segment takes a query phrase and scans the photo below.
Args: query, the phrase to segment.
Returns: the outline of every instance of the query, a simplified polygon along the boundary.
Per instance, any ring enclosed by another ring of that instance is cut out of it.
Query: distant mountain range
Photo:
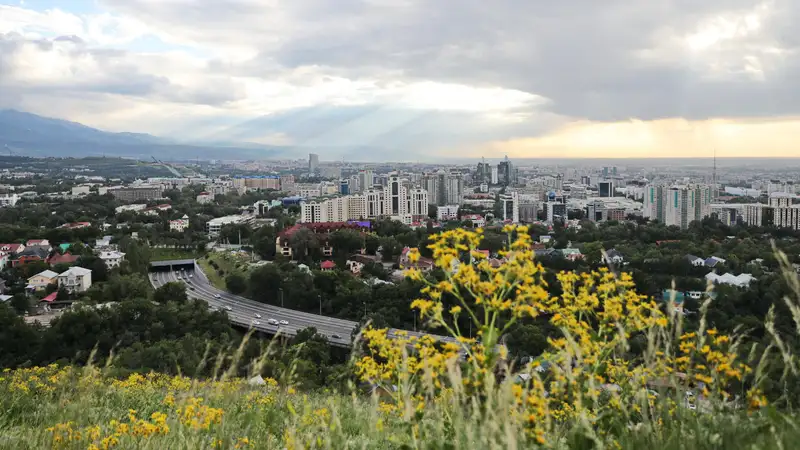
[[[266,159],[282,157],[305,157],[301,154],[293,155],[290,147],[276,147],[247,144],[212,144],[208,145],[186,144],[142,133],[115,133],[103,131],[74,122],[44,117],[15,110],[0,110],[0,154],[41,157],[48,156],[60,157],[109,156],[149,159],[152,155],[161,160],[220,159]]]

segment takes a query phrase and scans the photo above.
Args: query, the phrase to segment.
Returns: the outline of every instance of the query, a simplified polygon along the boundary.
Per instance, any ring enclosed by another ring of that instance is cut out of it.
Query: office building
[[[580,179],[580,184],[587,186],[591,186],[591,177],[587,176],[581,176]]]
[[[519,196],[518,192],[511,192],[511,193],[499,195],[499,200],[502,205],[502,215],[501,219],[504,221],[510,221],[514,223],[518,223],[520,219],[519,212]]]
[[[310,175],[317,175],[319,171],[319,154],[310,153],[309,156],[308,167],[308,171]]]
[[[497,166],[492,166],[491,169],[490,181],[492,185],[497,185],[499,182],[499,171]]]
[[[526,201],[521,199],[519,206],[519,218],[521,222],[530,223],[538,220],[538,202]]]
[[[607,180],[598,182],[598,197],[613,197],[615,193],[614,190],[614,182]]]
[[[507,186],[517,184],[517,170],[507,156],[505,156],[504,160],[500,162],[497,166],[498,172],[498,183]]]
[[[340,185],[339,193],[343,195],[349,195],[351,192],[350,180],[348,179],[344,179],[339,181],[339,187]]]
[[[163,198],[163,187],[159,185],[150,186],[146,185],[141,185],[139,186],[134,186],[113,188],[108,191],[115,198],[120,201],[131,202],[153,200]]]
[[[483,159],[479,162],[477,167],[475,179],[474,181],[479,184],[483,183],[487,183],[491,181],[491,176],[492,170],[490,164],[486,163]]]
[[[562,223],[567,220],[567,211],[566,204],[560,202],[552,201],[548,201],[544,203],[546,214],[546,220],[548,224]]]

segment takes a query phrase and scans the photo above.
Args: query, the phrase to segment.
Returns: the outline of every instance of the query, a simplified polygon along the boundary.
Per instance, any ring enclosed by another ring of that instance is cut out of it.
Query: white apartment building
[[[171,220],[169,221],[169,225],[170,231],[179,232],[184,232],[189,226],[189,219],[188,215],[184,215],[181,219]]]
[[[235,224],[244,224],[252,222],[256,216],[248,214],[246,215],[237,215],[225,216],[209,220],[206,224],[206,231],[210,238],[218,236],[221,229],[224,225]]]
[[[133,211],[135,212],[142,211],[147,208],[147,204],[131,204],[129,205],[123,205],[115,208],[115,212],[118,214],[127,211]]]
[[[666,205],[664,219],[664,223],[669,226],[677,226],[685,230],[692,221],[701,220],[710,215],[711,193],[711,188],[707,185],[687,185],[685,186],[671,186],[667,191]]]
[[[6,194],[0,195],[0,207],[14,207],[17,203],[19,199],[19,195],[15,193],[13,194]]]
[[[446,205],[442,206],[437,206],[437,219],[440,221],[454,220],[458,218],[459,205]]]
[[[789,228],[795,230],[800,230],[800,204],[795,203],[799,198],[795,195],[782,192],[775,192],[770,195],[769,204],[744,204],[743,221],[747,224],[753,226],[774,226],[784,228]]]
[[[407,191],[409,208],[408,209],[408,213],[416,220],[422,219],[428,216],[428,208],[429,200],[427,191],[425,189],[417,188],[412,188]]]
[[[199,193],[196,198],[197,203],[202,204],[209,204],[213,202],[215,197],[215,193],[211,192],[204,191],[204,192]]]
[[[367,169],[358,171],[358,192],[364,192],[368,190],[372,189],[374,182],[374,171]]]
[[[645,187],[643,194],[643,217],[653,220],[657,220],[669,226],[677,226],[685,230],[692,221],[700,220],[711,215],[712,188],[708,185],[698,184],[669,186],[661,185],[649,185]]]
[[[402,183],[400,178],[397,172],[391,172],[387,178],[387,184],[384,189],[384,214],[390,216],[400,216],[408,214],[407,189]]]
[[[508,194],[503,194],[499,196],[499,199],[502,203],[502,208],[503,214],[502,219],[505,221],[509,220],[514,223],[519,223],[519,193],[515,191]]]
[[[98,254],[98,256],[106,265],[110,269],[120,266],[125,257],[125,253],[117,251],[103,251]]]
[[[355,220],[373,219],[386,216],[397,217],[402,221],[412,223],[427,216],[428,212],[428,200],[427,191],[419,188],[406,189],[398,180],[394,184],[397,194],[393,196],[391,184],[383,190],[368,190],[363,194],[342,196],[319,201],[306,202],[301,205],[301,223],[340,222]],[[395,208],[395,214],[390,213],[390,208]]]

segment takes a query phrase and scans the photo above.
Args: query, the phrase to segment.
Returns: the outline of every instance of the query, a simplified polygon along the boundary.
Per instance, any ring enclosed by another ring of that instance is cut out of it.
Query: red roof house
[[[324,261],[320,264],[320,266],[322,271],[328,271],[332,270],[336,268],[336,264],[332,261],[328,260]]]
[[[62,254],[56,253],[49,257],[46,261],[49,265],[53,266],[59,264],[74,264],[79,258],[79,257],[68,252]]]

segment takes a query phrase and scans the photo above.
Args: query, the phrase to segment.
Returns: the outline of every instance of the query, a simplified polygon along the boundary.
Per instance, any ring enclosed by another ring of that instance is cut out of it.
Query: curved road
[[[330,343],[337,346],[350,347],[352,343],[352,333],[357,327],[357,322],[297,311],[265,304],[215,288],[208,280],[202,270],[195,264],[195,271],[150,272],[149,276],[152,284],[156,288],[170,282],[178,282],[180,275],[187,286],[187,297],[204,300],[212,307],[227,312],[230,321],[235,324],[273,334],[279,332],[284,335],[293,336],[300,330],[310,327],[316,328],[317,332],[327,337]],[[283,320],[287,321],[289,325],[269,325],[268,319]],[[437,340],[452,341],[452,338],[434,335]],[[410,335],[421,336],[425,333],[406,331]],[[393,337],[399,330],[391,329],[388,336]],[[257,313],[262,318],[256,318]]]

